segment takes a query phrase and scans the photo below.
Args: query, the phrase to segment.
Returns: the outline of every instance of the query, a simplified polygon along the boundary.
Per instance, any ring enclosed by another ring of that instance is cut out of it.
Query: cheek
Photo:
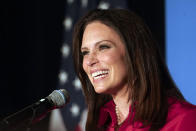
[[[99,54],[99,60],[103,61],[107,63],[112,63],[113,60],[116,56],[115,50],[109,50],[111,51],[107,51]]]
[[[117,76],[123,76],[123,77],[127,75],[126,66],[127,65],[125,61],[125,55],[121,53],[118,53],[114,52],[116,53],[111,53],[106,55],[105,54],[103,58],[102,56],[102,62],[106,64],[110,69],[112,72],[112,77],[114,78],[111,78],[116,80],[117,78],[118,80]]]
[[[85,61],[85,60],[84,58],[82,65],[83,68],[86,73],[87,73],[87,65]]]
[[[124,60],[124,56],[116,51],[117,52],[109,52],[106,54],[102,55],[99,59],[105,63],[112,65],[117,65],[121,64],[124,65],[125,64]]]
[[[90,70],[88,69],[89,67],[87,64],[87,62],[84,58],[82,65],[83,69],[89,78],[90,79],[91,79],[89,75],[90,75],[88,71]]]

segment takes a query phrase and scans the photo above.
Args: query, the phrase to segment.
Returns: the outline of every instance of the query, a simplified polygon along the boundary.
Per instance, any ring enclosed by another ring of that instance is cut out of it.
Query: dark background
[[[64,1],[52,2],[48,1],[46,2],[37,0],[29,1],[16,1],[8,2],[3,4],[3,14],[1,17],[1,51],[3,58],[1,61],[1,80],[0,84],[1,88],[1,95],[0,93],[1,101],[1,115],[15,111],[28,104],[35,102],[41,98],[46,96],[52,91],[56,88],[57,80],[57,75],[59,67],[60,61],[60,48],[62,43],[62,39],[63,27],[62,23],[64,16],[64,7],[65,3]]]
[[[61,53],[60,51],[63,40],[63,24],[66,0],[51,1],[33,0],[32,1],[26,0],[20,0],[16,1],[12,0],[13,1],[1,1],[0,7],[1,11],[0,22],[0,49],[1,54],[0,67],[0,99],[1,103],[0,112],[0,120],[6,116],[15,112],[35,102],[51,93],[56,88],[58,81],[58,75],[60,67]],[[129,0],[129,8],[134,11],[142,17],[150,27],[156,39],[159,43],[163,56],[165,51],[165,43],[164,6],[164,0]],[[49,117],[46,118],[47,122]]]

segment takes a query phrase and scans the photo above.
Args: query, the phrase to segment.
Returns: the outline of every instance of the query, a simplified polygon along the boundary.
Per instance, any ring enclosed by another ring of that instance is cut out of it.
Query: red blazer
[[[159,130],[162,131],[196,131],[196,106],[189,103],[180,101],[175,99],[169,99],[169,104],[172,104],[169,106],[168,113],[166,124]],[[109,117],[110,118],[109,125],[106,130],[107,131],[114,131],[114,128],[117,123],[117,119],[115,111],[115,103],[111,100],[103,106],[100,110],[100,115],[98,123],[98,127],[102,127],[107,121]],[[118,131],[148,131],[150,127],[150,126],[144,127],[146,128],[141,128],[142,123],[140,122],[132,122],[134,115],[134,111],[132,112],[130,106],[129,114],[125,121],[123,122]]]

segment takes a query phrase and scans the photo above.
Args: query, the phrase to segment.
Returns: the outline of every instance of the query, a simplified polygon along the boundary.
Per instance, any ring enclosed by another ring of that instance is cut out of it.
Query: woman
[[[176,86],[171,78],[167,68],[161,57],[159,52],[153,39],[150,31],[140,18],[132,12],[121,9],[99,10],[95,10],[91,11],[80,20],[75,26],[73,40],[73,53],[76,72],[81,82],[88,107],[88,115],[86,125],[86,131],[101,130],[111,131],[115,130],[124,131],[132,130],[136,131],[157,130],[167,131],[172,130],[187,130],[188,128],[191,130],[196,130],[194,123],[196,123],[196,107],[186,102],[184,98]]]

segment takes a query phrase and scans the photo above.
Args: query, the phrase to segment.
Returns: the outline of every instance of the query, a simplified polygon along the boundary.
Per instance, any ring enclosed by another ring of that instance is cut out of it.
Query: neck
[[[129,113],[129,109],[131,102],[131,100],[129,100],[129,92],[128,88],[125,88],[123,89],[114,95],[112,95],[112,97],[114,101],[115,105],[116,104],[118,111],[118,117],[120,117],[119,120],[120,118],[120,122],[118,122],[118,124],[122,123],[127,117]]]

